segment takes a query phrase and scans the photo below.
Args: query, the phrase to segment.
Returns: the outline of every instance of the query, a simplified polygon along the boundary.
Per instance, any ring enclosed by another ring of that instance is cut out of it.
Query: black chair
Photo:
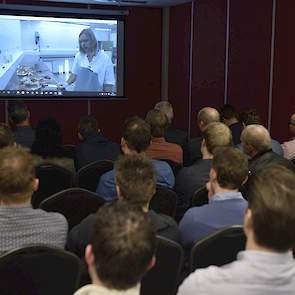
[[[50,295],[55,294],[72,295],[77,290],[80,274],[80,261],[75,255],[60,249],[49,247],[36,245],[34,246],[17,249],[6,254],[0,257],[0,274],[1,278],[0,291],[0,295]]]
[[[160,159],[158,160],[165,161],[170,166],[175,177],[176,177],[178,173],[183,167],[184,166],[180,164],[171,160],[167,159]]]
[[[71,172],[64,168],[57,165],[51,164],[41,164],[36,167],[36,176],[39,180],[39,187],[37,191],[33,193],[32,200],[32,204],[34,208],[38,208],[41,202],[50,196],[58,192],[68,188],[72,187],[73,183],[73,176]]]
[[[183,262],[184,253],[182,247],[178,244],[162,237],[157,236],[157,241],[158,243],[156,251],[156,263],[154,267],[146,273],[142,280],[141,285],[141,295],[161,294],[162,295],[172,295],[176,294],[178,281]]]
[[[176,207],[177,197],[176,193],[172,190],[168,188],[160,186],[157,186],[156,192],[154,196],[152,198],[150,202],[149,208],[153,210],[158,213],[165,214],[169,216],[174,217],[176,212]]]
[[[89,164],[81,168],[77,173],[75,182],[78,187],[86,189],[90,191],[95,192],[100,178],[103,174],[113,169],[114,162],[107,160],[103,160],[105,161],[97,161]]]
[[[206,185],[195,192],[191,202],[192,207],[196,207],[203,206],[203,205],[208,204],[208,191],[206,187]]]
[[[63,146],[64,152],[64,156],[68,158],[70,158],[74,160],[75,160],[76,156],[76,145],[70,144],[66,144],[64,145]]]
[[[243,226],[238,225],[235,225],[222,229],[196,243],[193,247],[191,251],[190,264],[190,268],[193,272],[195,269],[207,267],[211,265],[221,266],[234,261],[236,258],[238,252],[245,249],[246,238],[243,230]]]
[[[95,213],[104,203],[105,201],[94,193],[84,189],[78,188],[70,188],[57,193],[50,197],[46,199],[40,204],[40,208],[48,212],[58,212],[65,216],[68,222],[69,226],[69,230],[73,227],[78,224],[91,213]]]

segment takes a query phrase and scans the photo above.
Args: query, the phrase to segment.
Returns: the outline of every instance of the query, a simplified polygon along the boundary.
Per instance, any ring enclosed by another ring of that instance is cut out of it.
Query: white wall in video
[[[88,92],[105,92],[116,96],[117,90],[117,32],[118,20],[101,20],[41,17],[0,15],[0,90],[19,91],[58,91],[63,93]]]

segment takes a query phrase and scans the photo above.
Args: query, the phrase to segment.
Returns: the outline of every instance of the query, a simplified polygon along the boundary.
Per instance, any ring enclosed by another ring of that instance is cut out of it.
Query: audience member
[[[66,241],[68,227],[66,219],[60,213],[48,213],[40,209],[32,209],[30,201],[32,194],[38,187],[38,181],[35,177],[35,163],[32,155],[22,148],[18,146],[14,147],[7,147],[0,150],[0,255],[15,248],[26,246],[36,243],[40,244],[56,246],[63,248]]]
[[[220,113],[222,121],[229,127],[232,133],[233,140],[233,144],[236,145],[238,145],[241,141],[240,142],[240,137],[243,127],[242,129],[242,124],[240,123],[238,119],[238,115],[235,109],[232,105],[226,104],[220,109]]]
[[[121,141],[121,147],[124,154],[143,154],[146,150],[150,144],[151,140],[151,135],[150,126],[142,119],[137,117],[133,117],[126,120],[124,128],[123,135]],[[115,175],[114,170],[112,170],[101,176],[96,192],[99,196],[103,197],[106,201],[110,201],[114,200],[117,196],[115,186]],[[174,187],[175,179],[172,171],[170,167],[166,162],[157,160],[151,160],[156,172],[157,184],[165,187],[172,188]]]
[[[240,121],[244,128],[249,125],[258,124],[260,125],[261,123],[261,119],[260,117],[255,109],[249,109],[240,113],[239,117],[240,119]],[[276,153],[281,156],[283,156],[283,150],[279,142],[273,139],[271,139],[271,145],[272,151]],[[237,147],[241,149],[242,149],[242,145],[238,143]]]
[[[0,123],[0,149],[5,148],[3,147],[11,146],[15,144],[14,136],[9,126],[4,123]]]
[[[238,190],[247,179],[248,173],[248,161],[246,156],[238,149],[231,147],[221,147],[215,150],[210,173],[210,178],[207,184],[209,204],[198,207],[194,207],[188,210],[179,224],[182,244],[188,250],[198,241],[217,230],[230,225],[243,223],[244,212],[247,206],[247,202]]]
[[[75,165],[77,170],[86,165],[92,162],[103,160],[108,160],[115,161],[120,154],[120,148],[119,144],[113,142],[104,137],[98,127],[98,122],[94,116],[85,116],[80,119],[78,130],[78,135],[81,142],[77,145],[76,150],[76,160]]]
[[[244,220],[244,229],[247,239],[246,246],[246,250],[239,253],[237,257],[237,261],[222,267],[211,266],[205,269],[197,270],[188,277],[179,288],[178,295],[215,295],[242,294],[261,295],[294,294],[295,284],[295,266],[292,251],[295,245],[295,175],[287,169],[281,166],[275,166],[262,170],[250,180],[249,191],[249,206],[246,212]]]
[[[167,142],[164,137],[166,128],[168,127],[168,120],[165,114],[158,110],[154,109],[148,112],[146,116],[146,122],[150,125],[152,138],[150,146],[147,148],[146,153],[150,158],[157,159],[165,159],[170,160],[176,163],[183,164],[183,152],[181,146],[177,144]]]
[[[201,132],[201,136],[194,138],[189,141],[188,147],[189,157],[188,155],[189,161],[189,165],[193,164],[196,161],[202,158],[202,154],[201,149],[203,138],[203,134],[202,136],[203,131],[208,124],[215,122],[220,122],[220,116],[217,110],[213,108],[209,107],[204,107],[198,112],[197,117],[197,124]]]
[[[15,139],[16,143],[28,148],[32,148],[31,147],[35,139],[35,132],[32,128],[30,124],[30,112],[27,107],[22,101],[18,101],[13,104],[9,105],[8,111],[9,115],[9,119],[11,123],[15,125],[16,128],[14,134]]]
[[[294,166],[290,161],[280,156],[272,151],[271,146],[271,138],[268,130],[261,125],[248,125],[243,131],[241,135],[241,140],[243,149],[246,154],[250,157],[249,162],[249,167],[251,174],[255,174],[258,170],[263,169],[270,165],[275,164],[280,164],[293,171],[295,171]]]
[[[178,206],[183,208],[184,212],[190,206],[192,198],[195,192],[199,189],[206,184],[209,179],[209,174],[214,153],[214,152],[217,147],[228,146],[232,145],[232,137],[230,129],[224,124],[219,122],[215,122],[207,125],[203,130],[203,136],[201,152],[202,152],[202,159],[197,160],[192,166],[188,167],[184,167],[178,174],[176,178],[175,188],[178,198]]]
[[[165,135],[164,136],[166,141],[170,143],[174,143],[180,145],[183,151],[183,163],[186,164],[188,155],[187,154],[187,134],[185,131],[178,129],[173,126],[174,112],[172,105],[167,101],[160,101],[162,102],[158,102],[155,106],[154,109],[158,110],[165,114],[168,120],[168,126],[165,131]]]
[[[71,171],[74,175],[75,171],[73,159],[67,158],[66,153],[62,145],[62,137],[61,128],[58,122],[53,118],[49,118],[44,120],[40,120],[37,125],[36,132],[36,137],[31,149],[32,153],[41,157],[43,163],[48,163],[58,165],[63,167]]]
[[[291,140],[283,143],[282,146],[284,153],[284,157],[290,160],[291,160],[295,159],[295,113],[290,117],[289,124],[289,129],[293,137]]]
[[[137,210],[124,202],[117,202],[100,208],[97,214],[90,243],[87,247],[85,253],[85,258],[92,283],[83,287],[76,292],[75,295],[102,295],[113,294],[140,295],[140,282],[145,273],[155,264],[155,255],[154,257],[156,243],[155,234],[145,216],[140,210]]]
[[[116,188],[119,199],[125,200],[132,204],[140,207],[146,214],[148,218],[151,222],[157,234],[164,237],[177,242],[179,241],[179,231],[176,222],[170,217],[162,214],[158,214],[152,210],[149,210],[149,203],[156,191],[156,178],[153,166],[150,160],[145,155],[135,154],[122,156],[115,164]],[[89,242],[95,218],[95,214],[91,214],[78,225],[73,228],[70,233],[68,239],[67,248],[81,257],[83,254],[86,246]]]

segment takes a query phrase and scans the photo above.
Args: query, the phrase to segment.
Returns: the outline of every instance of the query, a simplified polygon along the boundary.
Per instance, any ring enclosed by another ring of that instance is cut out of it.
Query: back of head
[[[154,109],[160,111],[165,114],[168,120],[168,123],[171,124],[173,120],[174,115],[173,110],[173,108],[171,104],[167,101],[160,101],[162,102],[158,102],[155,106]]]
[[[154,168],[151,162],[145,155],[137,154],[133,154],[131,155],[126,155],[119,158],[115,165],[116,184],[118,185],[120,192],[121,196],[126,200],[133,204],[140,206],[142,208],[146,206],[149,202],[155,193],[156,189],[156,178]]]
[[[19,146],[10,146],[12,147],[7,147],[0,150],[0,199],[4,201],[12,202],[20,202],[24,198],[26,199],[32,195],[33,189],[33,181],[35,177],[35,162],[32,155],[27,151],[23,148]]]
[[[15,142],[13,133],[12,132],[8,125],[4,124],[5,123],[0,123],[0,149],[1,149],[7,146],[13,145],[14,141]]]
[[[151,129],[151,136],[157,138],[164,137],[165,131],[168,126],[168,120],[165,114],[158,110],[154,109],[148,112],[146,116],[146,122],[150,125]]]
[[[220,112],[221,118],[224,119],[229,120],[234,118],[238,119],[238,115],[235,109],[232,105],[226,104],[222,106],[219,112]]]
[[[249,208],[252,213],[252,225],[255,237],[255,241],[261,246],[279,252],[284,252],[292,249],[295,245],[295,174],[283,166],[272,165],[267,169],[260,170],[255,176],[251,176],[248,187],[248,194]]]
[[[138,284],[147,270],[155,251],[155,234],[151,226],[142,210],[123,201],[119,201],[109,205],[106,205],[99,209],[93,229],[92,242],[93,251],[95,258],[95,262],[96,272],[101,283],[109,289],[125,290],[133,287]]]
[[[13,104],[9,105],[8,109],[9,117],[12,122],[17,125],[23,122],[29,118],[29,111],[26,105],[22,101],[18,101]]]
[[[98,123],[95,117],[93,116],[84,116],[80,118],[80,119],[78,127],[78,131],[82,138],[85,139],[89,136],[96,133],[98,130]]]
[[[197,119],[199,123],[199,125],[201,121],[203,125],[203,127],[205,127],[209,124],[215,122],[220,122],[220,116],[219,112],[215,109],[210,107],[204,107],[198,112]]]
[[[58,157],[62,156],[61,146],[62,144],[62,137],[61,128],[58,122],[53,118],[47,118],[47,119],[39,121],[36,128],[35,135],[35,141],[32,146],[32,152],[39,155],[43,157]]]
[[[259,153],[267,151],[271,149],[271,138],[269,133],[267,129],[261,125],[255,124],[251,125],[248,125],[242,132],[241,137],[241,141],[243,145],[250,145],[254,148],[257,153]]]
[[[213,158],[212,167],[216,172],[217,176],[217,180],[220,187],[228,189],[239,189],[243,183],[247,179],[248,173],[248,160],[246,156],[243,152],[236,148],[232,147],[221,147],[216,149],[215,153]]]
[[[218,122],[214,122],[216,123],[211,123],[204,128],[203,132],[203,136],[207,149],[209,153],[214,154],[214,150],[218,147],[228,146],[232,145],[232,135],[230,130],[225,124]]]
[[[244,124],[246,126],[254,124],[261,124],[261,119],[259,115],[256,110],[257,109],[247,109],[249,110],[244,110],[244,111],[240,113],[239,117],[240,121],[240,123]]]
[[[139,153],[143,152],[149,147],[151,139],[151,133],[149,124],[148,124],[142,119],[138,117],[131,117],[125,121],[123,133],[123,137],[126,142],[129,149],[135,151]]]

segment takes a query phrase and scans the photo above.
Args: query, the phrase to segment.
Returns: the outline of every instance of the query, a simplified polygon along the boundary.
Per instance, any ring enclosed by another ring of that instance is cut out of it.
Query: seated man
[[[15,141],[14,136],[9,126],[4,123],[0,123],[0,149],[1,149],[5,147],[15,145]]]
[[[140,295],[140,282],[145,273],[155,264],[155,258],[154,256],[156,243],[155,234],[151,226],[142,211],[138,210],[124,202],[117,202],[110,205],[106,205],[99,209],[94,223],[92,237],[90,242],[85,251],[85,258],[92,283],[83,287],[76,292],[75,295],[102,295],[113,294]]]
[[[117,161],[115,166],[116,182],[116,188],[119,198],[127,201],[132,204],[139,206],[146,214],[148,218],[151,222],[157,234],[164,237],[179,242],[179,231],[176,222],[170,217],[163,214],[158,214],[152,210],[149,210],[149,204],[151,199],[154,195],[156,190],[156,181],[154,169],[152,164],[146,156],[138,154],[124,155]],[[86,245],[89,244],[91,232],[95,219],[95,214],[92,214],[87,217],[78,225],[72,229],[69,235],[67,246],[68,249],[81,257],[85,250]]]
[[[295,159],[295,113],[290,117],[289,124],[289,129],[293,137],[288,141],[283,143],[281,146],[282,146],[284,153],[284,157],[290,160]]]
[[[32,194],[38,187],[38,179],[35,178],[35,164],[32,156],[21,147],[7,147],[0,150],[0,255],[15,248],[26,246],[33,244],[42,244],[64,248],[67,235],[68,225],[65,217],[58,213],[48,213],[40,209],[33,209],[30,202]]]
[[[186,249],[190,249],[198,241],[212,233],[226,226],[243,223],[243,218],[245,210],[247,206],[247,202],[238,190],[247,179],[248,171],[248,161],[246,156],[238,149],[231,147],[221,147],[216,150],[214,156],[210,173],[210,179],[207,184],[208,192],[209,204],[198,207],[194,207],[188,210],[179,224],[181,237],[181,242]]]
[[[295,168],[292,162],[273,152],[271,146],[271,138],[269,133],[267,129],[261,125],[255,124],[253,125],[248,125],[242,132],[241,137],[241,141],[244,152],[250,157],[249,162],[249,169],[251,172],[251,174],[256,174],[258,170],[263,169],[270,165],[275,164],[281,165],[295,172]]]
[[[239,253],[236,261],[225,266],[221,267],[211,266],[205,269],[197,270],[188,277],[179,288],[178,295],[231,295],[229,294],[274,295],[282,294],[289,295],[294,294],[295,284],[295,265],[292,251],[295,245],[295,175],[283,166],[273,166],[268,169],[261,170],[250,180],[249,189],[249,205],[244,218],[244,229],[247,239],[246,246],[246,250]]]
[[[151,140],[151,135],[150,126],[142,119],[138,117],[133,117],[126,120],[123,133],[123,136],[121,140],[121,144],[122,150],[124,155],[129,154],[145,154],[146,150],[150,144]],[[96,192],[99,196],[103,197],[107,201],[112,201],[117,197],[115,186],[115,178],[114,169],[102,175],[100,179]],[[156,172],[156,176],[157,184],[165,187],[172,188],[174,187],[175,179],[172,171],[170,167],[166,162],[157,160],[151,160]]]
[[[209,179],[209,174],[214,153],[214,151],[217,147],[228,146],[232,145],[232,137],[230,129],[224,124],[219,122],[210,123],[207,127],[203,129],[202,152],[202,159],[196,161],[192,166],[183,168],[178,174],[176,178],[175,190],[177,194],[178,198],[178,205],[186,209],[190,206],[192,198],[195,192],[196,191],[206,184]]]
[[[146,122],[150,125],[151,129],[152,140],[150,145],[146,151],[147,156],[154,159],[165,159],[170,160],[176,163],[183,164],[183,152],[181,146],[177,144],[167,142],[164,136],[166,130],[168,126],[168,119],[165,114],[160,111],[153,109],[148,112],[146,116]]]
[[[197,124],[202,134],[207,125],[208,126],[211,123],[216,122],[220,122],[220,117],[219,113],[216,109],[209,107],[204,107],[198,112],[197,117]],[[191,139],[188,144],[189,161],[189,165],[191,165],[197,160],[202,158],[201,146],[202,146],[203,135],[200,136],[195,138]]]
[[[115,161],[121,153],[119,144],[114,142],[110,141],[104,137],[98,127],[98,123],[95,117],[91,116],[85,116],[80,119],[78,130],[78,135],[81,142],[77,145],[76,150],[76,158],[75,165],[77,170],[86,165],[92,162],[100,160],[108,160]]]
[[[8,110],[10,122],[15,125],[16,129],[14,133],[14,135],[16,143],[28,148],[32,148],[31,147],[35,139],[35,132],[32,128],[30,124],[30,112],[27,107],[23,102],[19,101],[9,106]]]

